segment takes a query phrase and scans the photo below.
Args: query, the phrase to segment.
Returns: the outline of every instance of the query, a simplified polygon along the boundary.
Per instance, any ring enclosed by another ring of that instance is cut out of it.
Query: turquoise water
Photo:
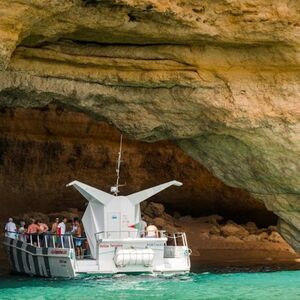
[[[71,280],[62,280],[44,279],[12,276],[6,277],[0,277],[0,299],[29,299],[33,300],[38,299],[97,299],[101,300],[106,299],[165,299],[252,299],[300,299],[300,271],[283,271],[279,272],[259,273],[241,273],[213,274],[207,273],[169,278],[157,278],[144,275],[134,276],[124,275],[120,275],[112,277],[98,276],[93,276],[78,278]]]

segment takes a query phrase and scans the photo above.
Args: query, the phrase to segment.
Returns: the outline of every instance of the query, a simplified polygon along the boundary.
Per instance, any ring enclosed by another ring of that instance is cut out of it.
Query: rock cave
[[[88,1],[73,0],[59,1],[4,1],[0,5],[0,25],[0,167],[1,219],[34,211],[46,213],[64,210],[66,206],[83,210],[84,202],[77,193],[65,188],[65,184],[76,178],[107,190],[114,183],[116,158],[120,131],[124,134],[123,192],[127,193],[175,178],[185,183],[181,189],[166,191],[151,201],[164,204],[166,215],[179,218],[190,216],[189,222],[208,215],[219,215],[240,224],[252,222],[264,228],[278,224],[278,231],[296,251],[300,252],[299,159],[299,63],[299,9],[296,1],[280,3],[249,1],[242,3],[238,1],[202,1],[201,6],[193,1],[160,1],[144,0],[136,2],[130,0]]]

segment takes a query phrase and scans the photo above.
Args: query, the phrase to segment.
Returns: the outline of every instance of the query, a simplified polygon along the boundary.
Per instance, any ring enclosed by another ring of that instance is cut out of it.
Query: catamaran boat
[[[111,194],[75,180],[67,185],[76,188],[88,202],[82,221],[88,245],[89,255],[82,259],[77,259],[72,234],[57,235],[51,234],[36,235],[24,234],[7,235],[4,239],[4,244],[8,254],[13,272],[45,277],[60,277],[71,278],[81,274],[105,274],[128,273],[147,273],[155,275],[163,275],[184,274],[190,272],[190,253],[185,232],[180,232],[169,235],[166,231],[160,230],[148,236],[141,224],[141,214],[140,203],[154,195],[171,186],[181,186],[182,183],[174,180],[148,189],[125,196],[119,196],[119,183],[121,158],[122,136],[117,167],[117,181],[115,186],[111,187]]]

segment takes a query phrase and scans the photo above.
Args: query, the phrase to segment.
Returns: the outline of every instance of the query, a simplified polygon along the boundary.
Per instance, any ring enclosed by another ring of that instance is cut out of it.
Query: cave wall
[[[282,233],[296,249],[300,250],[299,238],[295,232],[300,232],[299,178],[299,156],[300,152],[299,123],[300,116],[299,93],[300,74],[299,69],[299,42],[300,8],[297,0],[202,1],[112,0],[101,1],[57,0],[25,0],[11,1],[5,0],[0,3],[0,95],[1,107],[43,107],[51,103],[56,103],[85,113],[99,120],[105,120],[137,140],[152,141],[171,140],[226,184],[247,191],[255,198],[263,201],[268,208],[278,215],[285,229]]]
[[[116,176],[115,172],[117,155],[119,150],[120,131],[103,122],[98,122],[81,113],[74,111],[70,111],[58,106],[48,106],[41,109],[2,109],[0,123],[0,189],[2,210],[0,216],[6,217],[12,214],[19,214],[32,211],[50,212],[64,210],[71,207],[75,207],[83,210],[85,206],[85,200],[75,190],[64,187],[69,182],[76,179],[108,191],[115,182]],[[191,214],[195,216],[218,213],[225,217],[241,222],[256,221],[258,225],[265,226],[276,222],[276,218],[272,213],[267,211],[262,203],[254,199],[245,191],[227,186],[197,162],[184,153],[180,148],[173,143],[168,141],[149,143],[136,141],[125,136],[123,147],[123,162],[121,172],[121,183],[127,183],[120,190],[125,194],[130,193],[174,179],[181,180],[185,184],[179,189],[170,189],[151,199],[163,203],[169,211],[177,211],[183,214]]]

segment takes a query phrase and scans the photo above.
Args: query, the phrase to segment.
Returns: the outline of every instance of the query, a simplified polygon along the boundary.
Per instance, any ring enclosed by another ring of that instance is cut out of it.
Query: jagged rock
[[[296,248],[300,249],[299,158],[300,149],[299,138],[299,26],[300,14],[295,1],[250,0],[246,2],[237,0],[203,1],[200,9],[198,1],[155,1],[149,0],[135,1],[127,0],[101,1],[91,6],[80,1],[12,0],[2,0],[0,4],[0,94],[2,107],[43,107],[50,103],[58,102],[67,107],[84,112],[96,118],[107,121],[137,139],[149,141],[168,139],[173,140],[185,151],[228,185],[248,191],[257,199],[261,201],[283,221],[282,232],[287,240]]]
[[[14,217],[15,221],[18,222],[22,220],[23,220],[27,223],[25,224],[30,224],[30,219],[32,218],[36,220],[39,220],[47,224],[49,224],[50,220],[49,216],[46,214],[39,212],[30,212],[32,213],[28,213],[18,216]]]
[[[209,231],[210,234],[215,235],[220,235],[221,233],[221,232],[220,228],[216,226],[212,226],[210,230]]]
[[[84,213],[77,210],[73,210],[73,208],[70,212],[70,210],[66,211],[63,211],[55,213],[50,213],[48,214],[50,221],[53,221],[57,217],[61,219],[64,217],[65,217],[69,220],[67,221],[71,221],[75,218],[82,218],[83,214]]]
[[[251,234],[255,234],[256,233],[258,229],[255,223],[253,222],[247,222],[244,226],[247,231]]]
[[[270,225],[269,227],[268,225],[268,230],[270,233],[275,232],[279,231],[278,230],[277,226]]]
[[[179,220],[180,222],[184,222],[188,223],[191,222],[195,222],[195,218],[194,220],[190,215],[185,215],[187,216],[180,217]]]
[[[175,227],[171,225],[167,224],[164,229],[169,234],[177,233],[178,231],[179,230]]]
[[[166,225],[166,223],[167,223],[165,219],[158,217],[157,217],[153,219],[153,223],[157,226],[158,229],[164,229]]]
[[[174,220],[175,221],[173,217],[170,215],[166,213],[163,214],[163,219],[167,221],[165,222],[171,223],[169,224],[174,224]]]
[[[261,229],[257,229],[256,234],[267,233],[268,233],[268,229],[266,228],[259,228]]]
[[[144,211],[148,204],[148,201],[142,201],[144,202],[140,203],[140,207],[142,212]]]
[[[203,217],[199,217],[195,220],[198,222],[203,223],[207,223],[216,224],[216,226],[219,222],[220,223],[225,219],[222,216],[214,214],[214,215],[207,216]]]
[[[144,209],[143,211],[144,213],[145,214],[152,218],[157,217],[162,217],[164,214],[164,210],[165,210],[163,205],[159,203],[150,202]]]
[[[264,232],[258,234],[258,239],[260,240],[264,240],[265,238],[265,240],[269,239],[269,237],[268,233]]]
[[[225,225],[220,227],[221,231],[221,232],[225,237],[232,236],[240,237],[244,237],[249,235],[249,233],[245,228],[240,225],[239,225],[232,223],[228,223]]]
[[[279,233],[275,231],[271,231],[273,232],[268,236],[268,238],[271,242],[278,243],[279,243],[283,241],[283,239]]]
[[[239,238],[236,236],[229,236],[227,237],[226,237],[225,241],[227,242],[238,243],[242,243],[243,241]]]
[[[78,208],[68,208],[67,211],[75,215],[79,215],[80,213],[78,210]]]
[[[246,242],[257,242],[259,240],[258,236],[254,234],[250,234],[250,235],[243,237],[243,240]]]
[[[150,217],[146,215],[144,215],[143,220],[148,224],[153,223],[153,219]]]
[[[174,218],[178,219],[182,216],[181,215],[178,211],[175,211],[173,215],[174,217]]]

